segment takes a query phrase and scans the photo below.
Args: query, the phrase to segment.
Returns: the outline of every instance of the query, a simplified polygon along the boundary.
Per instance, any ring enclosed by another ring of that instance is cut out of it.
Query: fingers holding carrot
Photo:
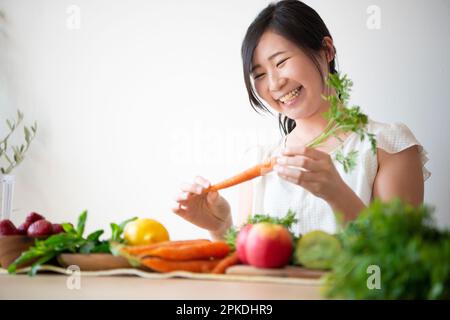
[[[227,221],[230,214],[230,207],[227,201],[219,195],[217,191],[210,191],[209,188],[211,184],[208,180],[198,175],[191,183],[186,183],[181,186],[181,190],[175,197],[176,206],[173,206],[172,211],[186,220],[200,227],[211,231],[219,229],[225,221]]]
[[[175,196],[176,206],[172,208],[172,211],[182,217],[186,220],[202,228],[215,232],[218,230],[223,230],[223,227],[231,224],[231,220],[230,207],[227,201],[219,195],[218,190],[230,187],[247,181],[266,174],[272,171],[276,161],[276,157],[271,157],[265,161],[250,168],[228,179],[213,185],[206,179],[200,176],[196,176],[193,183],[184,184],[181,189],[181,193]]]
[[[205,189],[207,189],[211,184],[208,180],[200,176],[196,176],[194,180],[197,184],[202,186]]]
[[[207,200],[209,204],[213,204],[215,200],[219,197],[217,192],[210,189],[211,183],[207,180],[201,176],[197,176],[192,183],[187,183],[183,184],[181,188],[182,192],[174,199],[182,205],[187,202],[191,199],[196,196],[206,196],[206,200]]]
[[[200,177],[196,177],[193,182],[187,182],[182,184],[181,189],[183,192],[187,192],[192,194],[195,195],[202,195],[206,189],[207,187],[204,186],[208,185],[208,184],[204,182],[200,182]]]
[[[263,162],[245,170],[245,171],[241,172],[234,176],[211,186],[208,190],[216,191],[234,186],[241,183],[248,181],[255,178],[266,174],[272,171],[274,166],[276,162],[276,157],[273,157]]]
[[[274,168],[278,175],[282,178],[290,182],[300,186],[307,190],[316,196],[321,198],[329,202],[338,195],[345,189],[346,185],[336,168],[329,154],[312,148],[304,147],[291,147],[283,150],[283,155],[277,159],[277,164]]]

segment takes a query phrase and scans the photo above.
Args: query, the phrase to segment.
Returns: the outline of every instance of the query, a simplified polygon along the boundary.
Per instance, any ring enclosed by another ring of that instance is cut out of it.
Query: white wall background
[[[4,119],[12,116],[18,107],[25,113],[25,121],[38,121],[39,131],[26,159],[15,172],[17,178],[13,221],[20,222],[29,211],[39,211],[53,221],[74,221],[83,209],[89,209],[88,229],[107,228],[110,221],[120,221],[135,215],[157,219],[167,226],[173,239],[205,237],[207,233],[185,222],[169,211],[180,184],[200,174],[214,181],[227,177],[240,167],[240,156],[246,146],[280,138],[275,118],[258,116],[248,104],[241,72],[240,45],[247,26],[269,1],[261,0],[204,1],[84,0],[0,0],[0,10],[6,14],[0,25],[0,133],[5,132]],[[426,183],[426,202],[436,205],[438,223],[449,226],[449,182],[450,58],[450,3],[445,0],[362,1],[358,0],[326,1],[305,1],[318,11],[328,26],[335,40],[340,67],[355,82],[353,100],[375,119],[384,122],[402,121],[410,127],[429,152],[432,176]],[[369,5],[377,5],[381,11],[381,29],[374,30],[367,27]],[[237,206],[236,187],[223,192],[233,207]],[[80,9],[80,29],[72,29],[76,24],[73,8]]]

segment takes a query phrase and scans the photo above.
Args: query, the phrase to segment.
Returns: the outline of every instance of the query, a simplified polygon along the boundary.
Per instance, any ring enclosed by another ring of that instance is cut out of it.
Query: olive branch
[[[16,168],[23,160],[28,149],[36,135],[37,129],[37,125],[36,121],[31,127],[25,126],[23,128],[25,143],[18,145],[9,145],[9,140],[12,135],[19,127],[23,120],[24,116],[22,112],[18,110],[16,119],[12,120],[7,119],[6,121],[9,131],[6,136],[0,139],[0,161],[6,162],[6,166],[0,166],[0,172],[3,174],[10,174],[14,168]]]

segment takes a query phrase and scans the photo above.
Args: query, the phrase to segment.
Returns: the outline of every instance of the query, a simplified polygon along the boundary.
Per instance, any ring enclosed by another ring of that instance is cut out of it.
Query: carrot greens
[[[357,134],[362,141],[367,138],[371,144],[371,148],[374,154],[376,153],[377,141],[376,143],[375,135],[367,131],[368,116],[361,112],[360,107],[355,105],[350,107],[348,106],[351,89],[354,83],[345,75],[342,76],[338,73],[334,74],[329,74],[327,81],[327,85],[336,91],[336,95],[321,96],[330,103],[330,109],[324,114],[328,122],[324,131],[306,146],[313,148],[318,146],[324,142],[330,137],[334,137],[340,141],[343,142],[339,134],[343,132],[353,132]],[[345,155],[342,148],[336,153],[335,160],[342,165],[346,173],[350,172],[356,167],[358,151],[354,150]]]

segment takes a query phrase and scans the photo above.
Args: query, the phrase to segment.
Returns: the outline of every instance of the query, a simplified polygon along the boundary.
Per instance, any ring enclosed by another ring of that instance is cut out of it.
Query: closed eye
[[[260,78],[266,74],[263,73],[261,74],[255,75],[254,78],[255,80],[259,78]]]
[[[284,65],[284,61],[285,62],[290,58],[286,58],[282,60],[275,65],[278,67],[280,67],[283,63]]]
[[[289,57],[284,59],[283,59],[275,65],[277,66],[275,67],[279,67],[281,66],[289,59],[291,58]],[[254,80],[256,80],[260,78],[266,74],[263,73],[261,74],[259,74],[254,76]]]

